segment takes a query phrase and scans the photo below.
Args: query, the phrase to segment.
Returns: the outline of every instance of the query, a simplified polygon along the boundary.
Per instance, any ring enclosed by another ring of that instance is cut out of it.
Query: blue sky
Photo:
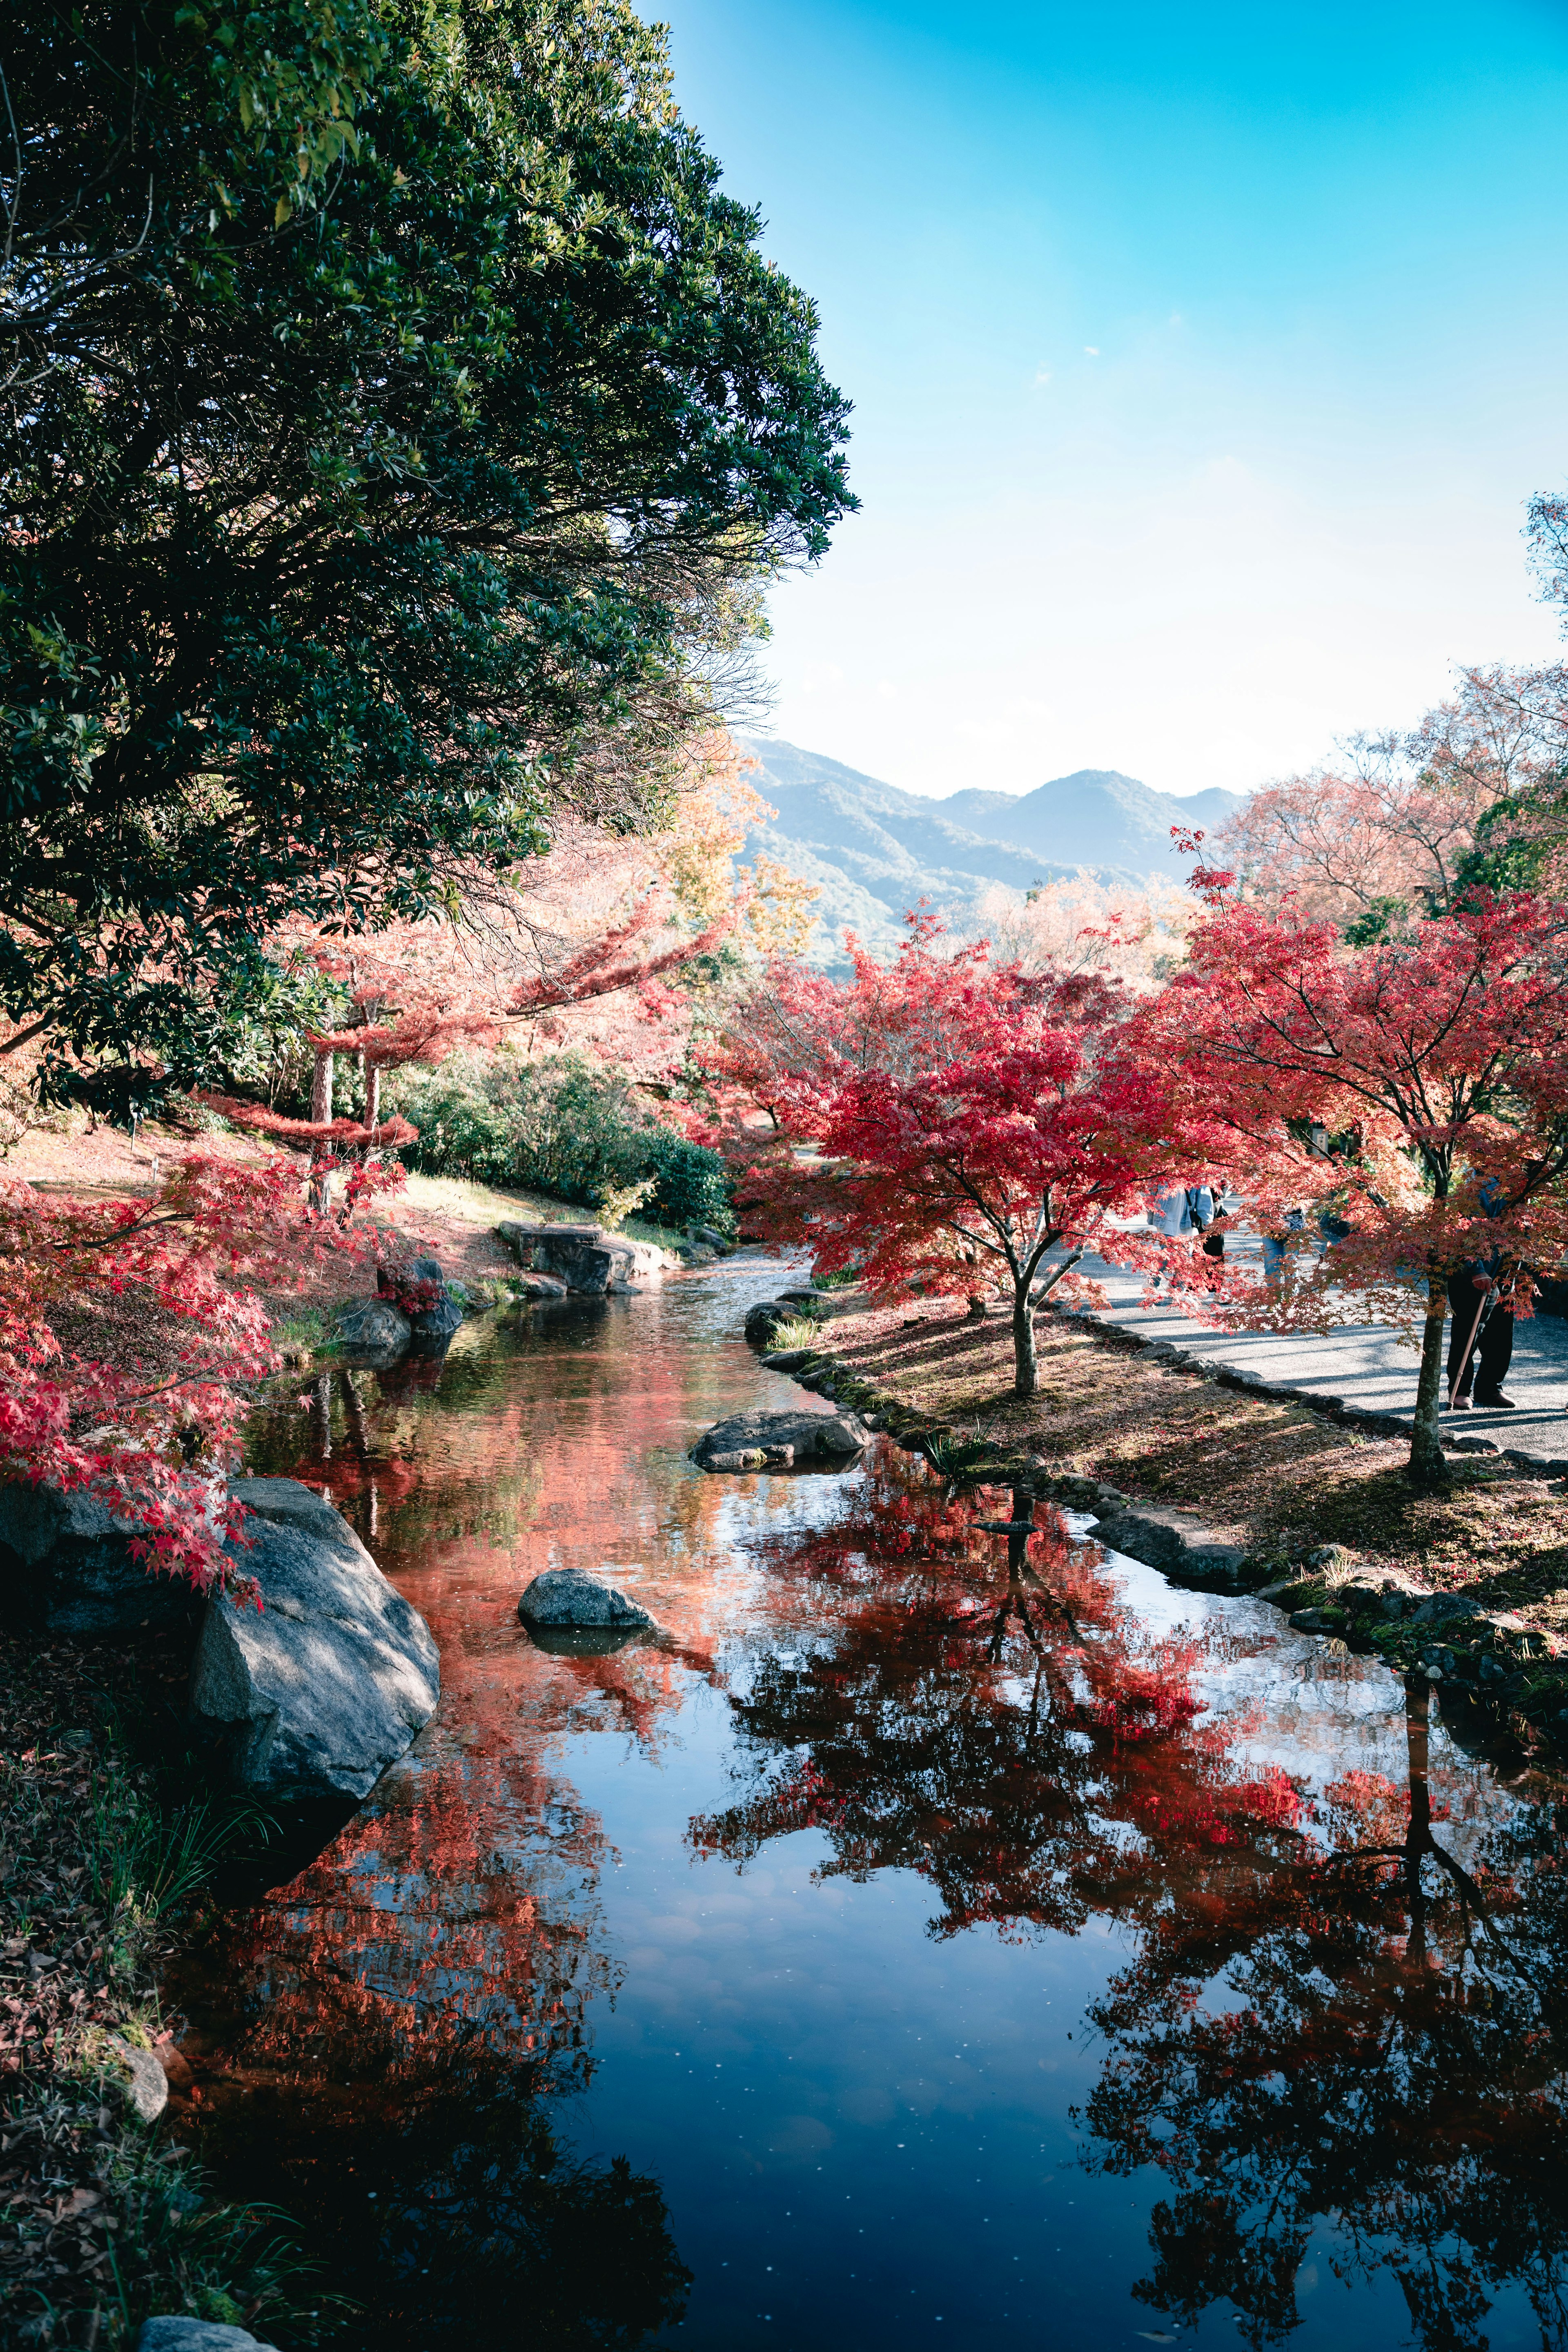
[[[1442,694],[1455,659],[1540,659],[1562,649],[1556,617],[1533,599],[1520,535],[1526,497],[1568,478],[1568,3],[1267,7],[826,5],[816,0],[678,0],[668,8],[679,102],[724,164],[727,189],[764,211],[767,252],[819,301],[825,362],[855,403],[852,478],[864,503],[817,570],[785,583],[773,601],[774,732],[913,790],[940,794],[978,782],[1016,792],[1081,765],[1116,766],[1169,791],[1247,786],[1327,756],[1338,735],[1411,720]]]

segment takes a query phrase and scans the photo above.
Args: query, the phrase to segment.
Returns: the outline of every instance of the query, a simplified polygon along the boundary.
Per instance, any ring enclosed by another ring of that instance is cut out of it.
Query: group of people
[[[1150,1213],[1150,1229],[1172,1239],[1195,1232],[1202,1236],[1204,1252],[1212,1257],[1224,1257],[1225,1230],[1227,1220],[1228,1178],[1223,1171],[1207,1173],[1192,1184],[1170,1184],[1158,1194]]]
[[[1449,1278],[1447,1288],[1452,1324],[1447,1360],[1447,1402],[1449,1410],[1517,1410],[1515,1402],[1501,1387],[1512,1358],[1515,1286],[1531,1280],[1527,1270],[1497,1252],[1467,1261]],[[1149,1213],[1149,1229],[1170,1239],[1198,1234],[1205,1255],[1223,1260],[1230,1206],[1227,1174],[1216,1170],[1188,1184],[1172,1183],[1158,1192]],[[1264,1277],[1270,1285],[1281,1279],[1292,1239],[1307,1231],[1307,1207],[1300,1204],[1286,1211],[1278,1230],[1261,1235]],[[1321,1249],[1326,1251],[1352,1229],[1330,1206],[1317,1213]]]

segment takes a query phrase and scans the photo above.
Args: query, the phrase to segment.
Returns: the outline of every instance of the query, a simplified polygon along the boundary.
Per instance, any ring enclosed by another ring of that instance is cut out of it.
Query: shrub
[[[700,1222],[729,1235],[734,1230],[729,1172],[721,1156],[657,1123],[641,1108],[626,1080],[573,1054],[531,1066],[503,1053],[491,1058],[457,1055],[434,1071],[405,1070],[395,1081],[396,1107],[421,1132],[404,1155],[410,1166],[426,1173],[467,1176],[501,1189],[538,1190],[616,1217],[645,1204],[649,1216],[676,1229]]]

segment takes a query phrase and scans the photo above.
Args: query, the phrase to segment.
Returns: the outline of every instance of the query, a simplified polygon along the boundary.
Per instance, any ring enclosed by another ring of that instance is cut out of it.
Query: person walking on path
[[[1281,1225],[1276,1232],[1262,1235],[1263,1269],[1266,1282],[1272,1285],[1283,1278],[1290,1238],[1305,1230],[1306,1218],[1304,1206],[1295,1205],[1287,1210]]]
[[[1150,1230],[1173,1240],[1191,1232],[1193,1227],[1189,1189],[1185,1185],[1173,1184],[1164,1188],[1157,1194],[1150,1213]]]
[[[1447,1362],[1449,1409],[1462,1412],[1475,1405],[1490,1410],[1514,1411],[1516,1403],[1502,1392],[1501,1384],[1511,1361],[1514,1318],[1511,1307],[1511,1281],[1505,1280],[1501,1251],[1494,1251],[1488,1257],[1467,1260],[1448,1280],[1448,1297],[1453,1323]],[[1512,1279],[1529,1279],[1517,1271]]]

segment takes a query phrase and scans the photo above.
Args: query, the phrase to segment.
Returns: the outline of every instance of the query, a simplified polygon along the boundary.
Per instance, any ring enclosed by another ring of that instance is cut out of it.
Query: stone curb
[[[1236,1391],[1302,1406],[1334,1423],[1390,1438],[1409,1436],[1411,1418],[1357,1406],[1342,1397],[1293,1383],[1269,1381],[1260,1375],[1197,1354],[1172,1341],[1151,1339],[1114,1319],[1046,1302],[1037,1311],[1089,1326],[1173,1370],[1186,1370]],[[1541,1477],[1568,1477],[1568,1457],[1549,1457],[1502,1445],[1491,1438],[1452,1435],[1446,1430],[1441,1440],[1446,1452],[1492,1455]]]
[[[1183,1587],[1259,1600],[1278,1608],[1296,1630],[1334,1639],[1359,1629],[1355,1618],[1335,1605],[1322,1572],[1342,1548],[1324,1546],[1301,1573],[1258,1589],[1240,1581],[1246,1549],[1223,1543],[1190,1511],[1135,1501],[1117,1486],[1084,1475],[1053,1473],[1046,1458],[1037,1454],[1011,1462],[997,1459],[981,1484],[1016,1484],[1040,1496],[1095,1515],[1094,1537],[1110,1549],[1155,1568]],[[1465,1611],[1462,1597],[1410,1591],[1402,1594],[1401,1614],[1413,1626],[1433,1621],[1426,1648],[1413,1664],[1386,1657],[1391,1673],[1414,1672],[1461,1692],[1471,1706],[1516,1738],[1545,1737],[1568,1746],[1568,1704],[1553,1713],[1549,1723],[1517,1707],[1521,1677],[1500,1675],[1489,1688],[1481,1660],[1496,1664],[1488,1647],[1510,1623],[1493,1612],[1474,1612],[1479,1639],[1468,1643],[1450,1623],[1445,1632],[1436,1621]],[[833,1356],[797,1350],[769,1367],[854,1411],[906,1450],[931,1456],[932,1443],[958,1433],[909,1411]],[[1167,1342],[1145,1343],[1132,1334],[1116,1334],[1181,1369],[1192,1369],[1242,1391],[1286,1397],[1321,1412],[1325,1401],[1247,1375],[1226,1377]],[[1344,1416],[1363,1426],[1392,1419],[1341,1407]],[[1469,1441],[1465,1450],[1480,1450],[1487,1441]],[[1401,1434],[1408,1425],[1393,1422],[1392,1429]]]

